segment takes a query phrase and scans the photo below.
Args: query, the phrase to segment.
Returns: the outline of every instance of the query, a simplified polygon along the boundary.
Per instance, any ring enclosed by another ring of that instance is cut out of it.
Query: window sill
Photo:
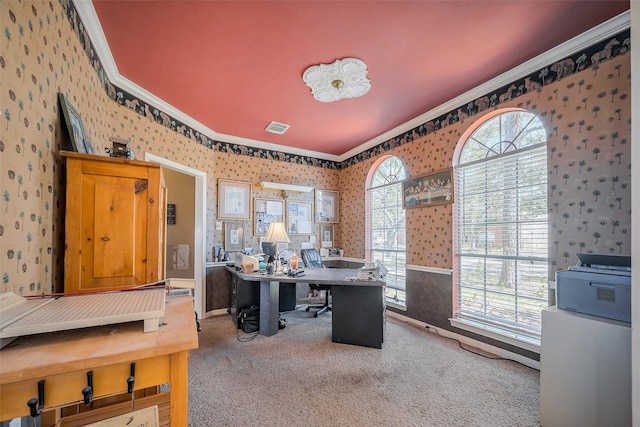
[[[507,331],[477,322],[466,319],[456,318],[449,318],[450,322],[452,326],[461,329],[521,348],[527,350],[540,354],[540,341],[530,337]]]
[[[395,301],[396,300],[387,299],[386,302],[386,306],[389,307],[403,311],[406,311],[407,309],[406,305],[402,303]]]

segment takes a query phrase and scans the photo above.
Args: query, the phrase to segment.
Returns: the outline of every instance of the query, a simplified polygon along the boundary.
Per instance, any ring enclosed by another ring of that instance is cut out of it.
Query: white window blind
[[[505,152],[460,166],[456,169],[457,218],[458,225],[456,278],[457,294],[457,318],[479,323],[518,335],[539,339],[541,323],[541,309],[547,306],[548,256],[547,191],[546,144],[537,144],[517,151],[513,146]]]
[[[378,165],[373,173],[368,192],[368,213],[369,217],[368,244],[368,260],[372,262],[378,260],[387,268],[388,272],[386,278],[386,295],[389,300],[402,304],[406,303],[406,223],[402,200],[402,186],[401,182],[406,176],[405,168],[399,158],[390,156]]]

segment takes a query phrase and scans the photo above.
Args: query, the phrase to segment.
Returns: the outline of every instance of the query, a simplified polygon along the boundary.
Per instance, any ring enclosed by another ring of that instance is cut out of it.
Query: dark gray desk
[[[269,275],[258,273],[243,273],[232,268],[231,271],[244,281],[260,282],[260,335],[271,336],[278,332],[278,313],[280,281],[288,283],[313,283],[332,286],[332,342],[359,345],[378,348],[382,347],[385,316],[385,284],[382,280],[370,281],[353,281],[348,278],[357,276],[359,269],[326,268],[322,269],[304,268],[305,276],[296,277]]]

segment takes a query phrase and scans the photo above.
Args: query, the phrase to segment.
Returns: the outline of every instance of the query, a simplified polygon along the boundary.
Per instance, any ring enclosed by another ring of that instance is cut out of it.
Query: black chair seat
[[[309,288],[318,291],[325,291],[325,300],[323,304],[319,306],[317,305],[308,305],[305,311],[309,311],[313,307],[319,307],[319,310],[314,313],[314,317],[331,310],[330,297],[331,285],[322,285],[310,283]],[[304,266],[310,268],[326,268],[322,261],[320,254],[316,249],[301,249],[301,256]]]

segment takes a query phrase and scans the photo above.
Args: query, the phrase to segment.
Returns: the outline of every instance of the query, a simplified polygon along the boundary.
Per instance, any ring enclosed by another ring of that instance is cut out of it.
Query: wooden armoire
[[[161,167],[158,163],[68,152],[63,152],[66,162],[66,193],[64,279],[64,293],[70,293],[129,288],[159,281],[165,279],[165,229],[166,189]]]

